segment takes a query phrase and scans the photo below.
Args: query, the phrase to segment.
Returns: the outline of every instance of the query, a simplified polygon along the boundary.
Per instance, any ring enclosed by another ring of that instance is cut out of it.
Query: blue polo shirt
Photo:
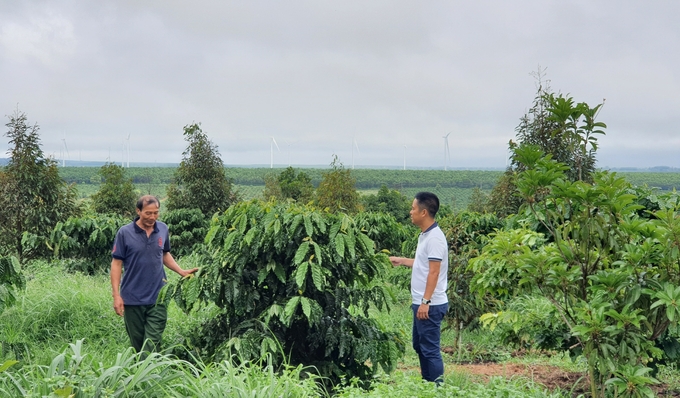
[[[116,235],[112,252],[112,257],[123,261],[123,274],[120,287],[120,293],[125,305],[152,305],[156,303],[158,294],[166,281],[166,276],[163,263],[163,254],[170,251],[169,233],[167,225],[160,221],[156,221],[153,232],[147,237],[146,232],[136,224],[138,216],[135,221],[120,228]]]

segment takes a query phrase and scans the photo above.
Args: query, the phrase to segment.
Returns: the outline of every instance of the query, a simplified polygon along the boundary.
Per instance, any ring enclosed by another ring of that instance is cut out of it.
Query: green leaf
[[[301,296],[293,296],[287,303],[284,309],[283,319],[284,323],[288,324],[292,318],[298,305],[300,301]]]
[[[229,233],[224,241],[223,248],[226,252],[230,251],[232,245],[237,236],[237,233],[233,232]]]
[[[257,231],[255,228],[251,228],[246,234],[243,241],[248,245],[251,245],[252,241],[255,236]]]
[[[316,258],[316,262],[320,265],[322,265],[322,257],[321,248],[317,243],[313,242],[312,243],[312,244],[314,248]]]
[[[341,258],[344,257],[345,245],[343,234],[338,233],[335,237],[335,245],[336,251]]]
[[[356,257],[354,236],[349,234],[347,235],[342,235],[346,246],[348,248],[350,256],[352,256],[349,258],[353,259]]]
[[[274,269],[274,272],[277,277],[281,283],[285,284],[286,282],[286,277],[285,273],[284,266],[278,263]]]
[[[10,368],[12,366],[18,363],[20,361],[14,360],[7,360],[1,365],[0,366],[0,372],[3,372]]]
[[[323,291],[325,284],[325,279],[323,275],[323,271],[321,266],[317,264],[313,263],[311,265],[311,270],[312,278],[314,285],[319,291]]]
[[[297,267],[295,278],[298,287],[302,289],[305,280],[308,269],[309,263],[305,262],[301,264]]]
[[[267,267],[263,267],[262,269],[261,267],[258,273],[258,284],[260,284],[261,285],[264,281],[269,273],[269,268]]]
[[[305,297],[300,297],[301,306],[304,313],[308,320],[311,320],[311,307],[309,299]]]
[[[294,265],[296,265],[301,264],[304,260],[306,256],[309,249],[309,241],[306,241],[301,244],[296,252],[294,259]]]
[[[303,218],[304,220],[305,229],[307,237],[312,237],[314,233],[314,231],[311,217],[310,215],[306,213]]]

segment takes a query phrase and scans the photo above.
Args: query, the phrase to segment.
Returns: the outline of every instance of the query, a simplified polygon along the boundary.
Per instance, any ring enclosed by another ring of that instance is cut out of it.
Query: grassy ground
[[[585,373],[584,361],[572,361],[565,353],[549,356],[533,352],[518,357],[489,330],[479,329],[463,333],[460,350],[444,354],[446,369],[444,386],[436,388],[420,379],[417,355],[409,345],[395,372],[379,375],[371,391],[366,391],[351,382],[335,391],[323,391],[303,366],[292,367],[284,371],[267,366],[266,360],[259,366],[236,366],[228,362],[213,364],[197,361],[192,364],[167,356],[150,357],[143,361],[129,350],[123,320],[113,312],[110,283],[107,275],[89,276],[64,272],[64,264],[37,262],[23,268],[27,281],[26,289],[20,293],[17,304],[0,314],[0,342],[3,348],[0,363],[0,396],[72,396],[76,397],[105,396],[184,396],[312,397],[333,395],[340,397],[426,397],[433,396],[472,397],[576,397],[570,387]],[[411,316],[409,291],[396,290],[396,299],[390,312],[373,310],[370,315],[388,329],[400,331],[405,341],[410,342]],[[181,343],[185,334],[210,313],[185,315],[172,303],[163,343],[167,347]],[[664,396],[673,396],[680,388],[680,373],[673,365],[661,366],[657,376],[663,383]],[[456,347],[456,332],[446,329],[442,335],[442,347]],[[563,373],[570,377],[566,382],[549,383]]]
[[[54,393],[79,392],[76,396],[136,396],[135,391],[144,391],[161,381],[175,388],[170,392],[165,387],[157,396],[326,396],[306,373],[303,367],[292,368],[282,374],[266,367],[236,367],[228,363],[193,365],[167,357],[153,357],[141,363],[129,350],[123,322],[113,311],[109,280],[106,275],[90,276],[66,273],[60,263],[42,263],[31,264],[23,270],[28,279],[26,289],[20,295],[17,305],[0,314],[0,340],[3,346],[1,363],[11,367],[0,370],[0,396],[42,396]],[[559,397],[562,393],[550,393],[530,380],[519,378],[509,380],[494,378],[480,385],[464,374],[454,371],[454,356],[445,355],[446,366],[445,385],[438,389],[420,379],[417,356],[409,346],[406,353],[394,374],[380,376],[373,391],[369,392],[351,384],[332,393],[340,397],[379,396],[407,397],[450,396],[494,397],[499,396],[530,397]],[[411,316],[408,291],[398,292],[398,299],[390,313],[374,311],[371,315],[387,327],[401,331],[410,342]],[[169,319],[164,338],[166,346],[182,341],[182,336],[199,318],[182,314],[173,303],[169,309]],[[463,335],[463,346],[496,345],[488,333],[475,332]],[[454,345],[455,333],[448,331],[443,334],[443,345]],[[461,354],[467,359],[475,353],[467,349]],[[122,388],[134,380],[140,381],[129,388]],[[232,395],[237,390],[251,393]]]

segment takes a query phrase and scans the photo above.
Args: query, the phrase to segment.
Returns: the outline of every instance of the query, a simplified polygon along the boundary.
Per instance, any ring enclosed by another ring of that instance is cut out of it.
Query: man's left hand
[[[416,314],[416,318],[420,320],[425,320],[429,319],[429,309],[430,305],[428,304],[421,304],[418,309]]]
[[[192,268],[194,269],[186,270],[181,270],[181,272],[179,273],[182,278],[184,278],[191,274],[195,273],[199,268]]]

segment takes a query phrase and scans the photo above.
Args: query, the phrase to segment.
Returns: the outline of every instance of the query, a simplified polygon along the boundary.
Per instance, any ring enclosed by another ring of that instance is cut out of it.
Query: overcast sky
[[[130,134],[130,162],[179,162],[186,145],[182,134],[183,126],[197,121],[217,146],[226,165],[270,165],[272,136],[279,145],[273,149],[274,166],[329,165],[335,153],[345,166],[373,166],[444,167],[444,136],[449,133],[450,167],[484,168],[505,167],[508,143],[520,118],[531,105],[537,88],[531,72],[544,67],[553,90],[594,106],[607,99],[597,119],[608,124],[598,152],[599,167],[627,167],[680,166],[680,1],[549,1],[265,1],[66,1],[58,0],[4,1],[0,2],[0,116],[11,115],[17,108],[39,125],[44,153],[60,158],[65,137],[70,160],[122,160],[124,142]],[[6,157],[7,137],[1,137],[0,157]]]

